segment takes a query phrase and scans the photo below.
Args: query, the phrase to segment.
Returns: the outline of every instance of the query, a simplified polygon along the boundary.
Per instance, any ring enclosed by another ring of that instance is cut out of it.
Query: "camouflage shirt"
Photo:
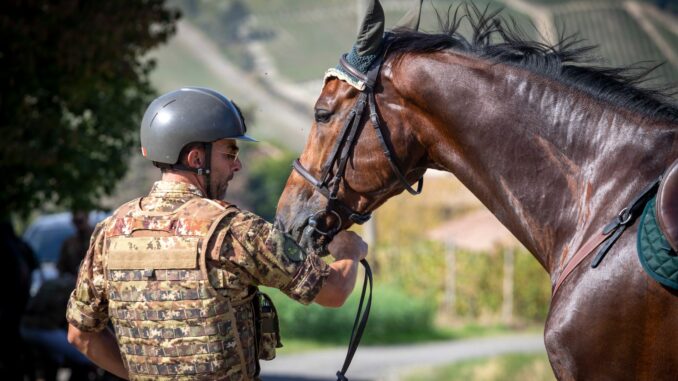
[[[329,274],[329,266],[315,254],[307,255],[291,237],[276,229],[269,223],[252,213],[238,210],[231,218],[225,218],[217,227],[208,246],[208,253],[220,246],[216,254],[209,254],[206,259],[210,283],[222,295],[236,303],[251,297],[251,287],[262,285],[279,289],[293,299],[305,304],[312,302]],[[108,302],[105,291],[103,247],[103,233],[111,221],[110,217],[97,225],[91,239],[89,249],[80,269],[76,286],[70,298],[67,313],[68,322],[82,331],[93,332],[103,330],[109,319]],[[204,197],[197,188],[189,184],[176,182],[158,181],[154,185],[149,195],[140,200],[142,210],[150,212],[171,212],[195,197]]]

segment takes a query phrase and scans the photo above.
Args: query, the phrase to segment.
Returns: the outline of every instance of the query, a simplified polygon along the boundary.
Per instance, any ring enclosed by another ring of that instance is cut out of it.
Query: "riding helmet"
[[[242,115],[238,107],[233,102],[223,95],[211,89],[196,87],[185,87],[160,96],[149,105],[142,119],[140,135],[143,157],[158,163],[171,164],[177,163],[181,151],[186,144],[200,142],[208,143],[223,139],[236,139],[250,141],[257,141],[246,135],[246,126]]]

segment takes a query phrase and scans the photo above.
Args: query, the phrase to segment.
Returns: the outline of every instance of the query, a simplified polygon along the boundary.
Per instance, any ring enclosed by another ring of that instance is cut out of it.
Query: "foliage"
[[[497,314],[501,307],[502,299],[502,258],[499,252],[485,254],[465,252],[457,252],[456,283],[456,313],[460,316],[475,318],[492,316]]]
[[[439,303],[441,296],[440,291],[443,287],[444,269],[444,258],[438,244],[423,240],[415,240],[412,244],[398,245],[380,245],[371,252],[371,258],[368,258],[373,265],[375,274],[379,282],[383,282],[397,284],[410,294],[417,297],[428,298]]]
[[[403,292],[399,287],[381,284],[374,287],[373,302],[368,324],[362,342],[367,344],[408,342],[446,338],[450,336],[435,329],[433,323],[436,305],[426,298],[415,298]],[[336,309],[326,308],[316,304],[304,306],[273,290],[263,290],[271,295],[279,314],[283,343],[286,337],[300,339],[312,339],[316,341],[343,344],[348,341],[356,313],[360,295],[360,284],[343,307]]]
[[[371,261],[375,269],[375,275],[379,282],[387,282],[397,284],[411,295],[428,298],[440,305],[445,296],[444,281],[447,269],[444,257],[444,250],[440,244],[424,241],[420,241],[410,245],[400,246],[396,249],[388,246],[380,246],[372,252]],[[503,260],[501,251],[493,253],[477,253],[458,251],[456,256],[454,316],[443,316],[447,319],[452,318],[457,319],[491,321],[499,316],[502,303]],[[518,250],[515,256],[514,291],[514,316],[520,321],[541,322],[545,320],[550,300],[550,284],[547,274],[531,254],[523,250]]]
[[[262,217],[270,221],[274,219],[277,203],[291,170],[291,164],[296,155],[288,151],[284,151],[281,153],[259,157],[249,158],[245,161],[253,163],[248,170],[248,175],[243,192],[240,196],[247,205],[250,205],[252,211]]]
[[[494,357],[487,359],[479,359],[469,360],[454,364],[426,370],[420,370],[403,378],[408,381],[468,380],[487,381],[511,381],[515,380],[530,381],[548,381],[555,380],[545,352],[538,354],[514,354]]]
[[[36,1],[7,0],[0,5],[0,27],[3,38],[0,47],[0,122],[3,138],[0,143],[0,169],[4,177],[4,185],[0,194],[1,215],[12,213],[26,214],[32,209],[48,203],[66,207],[90,207],[104,194],[111,194],[115,184],[125,173],[130,148],[134,147],[141,114],[154,95],[148,76],[155,62],[143,58],[145,53],[168,39],[174,33],[178,12],[165,7],[164,0],[124,1],[80,1],[76,0]]]
[[[551,300],[551,283],[547,273],[529,252],[520,249],[515,257],[515,277],[514,300],[514,313],[526,320],[544,322],[547,316],[549,304]]]

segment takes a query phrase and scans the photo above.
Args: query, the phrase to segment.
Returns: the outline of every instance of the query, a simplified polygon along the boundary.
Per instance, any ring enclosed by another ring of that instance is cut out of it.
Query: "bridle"
[[[358,99],[351,110],[330,154],[323,165],[319,178],[314,177],[301,163],[297,158],[293,163],[293,168],[321,194],[328,200],[325,210],[317,211],[309,220],[309,224],[314,226],[316,232],[325,236],[332,236],[338,232],[344,224],[341,218],[342,213],[356,224],[362,224],[371,218],[371,212],[362,213],[354,210],[337,198],[340,184],[344,176],[349,157],[356,144],[361,120],[366,107],[369,109],[369,117],[377,135],[383,152],[386,157],[391,168],[400,182],[409,193],[415,195],[420,194],[423,186],[423,176],[419,179],[416,191],[409,183],[397,164],[397,160],[384,136],[383,128],[376,110],[376,104],[374,89],[379,72],[384,60],[386,48],[382,52],[371,65],[366,75],[359,71],[349,64],[346,59],[346,54],[342,55],[339,63],[341,68],[365,84],[364,88],[361,92]],[[318,228],[316,217],[330,214],[337,217],[337,223],[335,228],[324,231]]]
[[[300,162],[298,158],[293,162],[293,168],[321,194],[328,200],[326,208],[317,212],[310,217],[308,224],[317,232],[322,235],[331,237],[339,231],[343,225],[341,213],[348,215],[351,221],[358,224],[362,224],[371,218],[371,212],[357,212],[338,199],[339,186],[344,176],[349,157],[356,144],[361,120],[366,107],[369,109],[369,117],[377,135],[383,152],[400,182],[409,193],[415,195],[420,194],[423,186],[423,176],[419,178],[416,191],[410,184],[399,168],[395,157],[384,136],[384,132],[377,113],[374,87],[388,48],[382,50],[365,75],[347,62],[346,55],[342,55],[339,62],[341,69],[365,84],[355,104],[351,110],[341,131],[330,153],[323,166],[319,178],[314,177]],[[358,310],[351,333],[348,349],[342,368],[336,373],[338,381],[347,381],[346,374],[360,341],[368,320],[372,299],[372,272],[367,261],[362,258],[361,263],[365,269],[365,275]],[[324,231],[318,228],[317,217],[330,214],[336,217],[337,223],[335,228]],[[366,300],[366,293],[369,285],[370,294]]]

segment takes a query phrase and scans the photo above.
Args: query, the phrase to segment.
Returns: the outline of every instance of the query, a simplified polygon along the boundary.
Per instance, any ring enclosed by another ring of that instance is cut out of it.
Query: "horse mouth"
[[[293,238],[299,245],[303,249],[308,253],[313,253],[319,256],[325,256],[330,254],[327,248],[327,244],[331,241],[331,236],[320,234],[316,228],[316,224],[312,219],[313,215],[310,215],[304,219],[304,223],[297,226],[286,227],[281,219],[276,218],[274,225],[276,228],[284,232]]]

